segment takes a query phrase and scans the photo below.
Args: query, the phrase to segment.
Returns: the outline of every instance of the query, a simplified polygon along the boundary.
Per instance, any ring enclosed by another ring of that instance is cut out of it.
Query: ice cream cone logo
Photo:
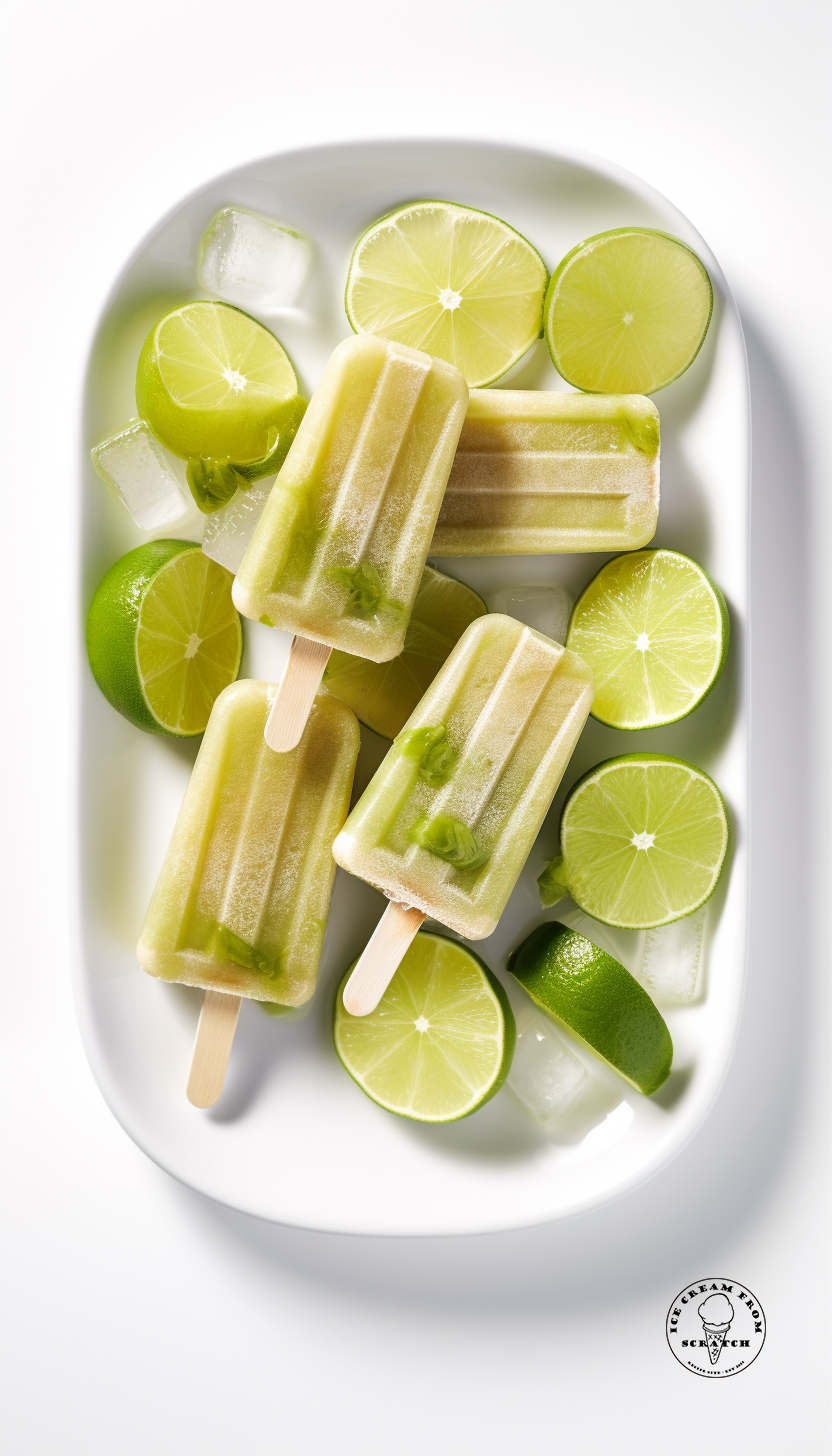
[[[697,1308],[707,1340],[708,1355],[712,1366],[717,1363],[729,1329],[734,1317],[734,1308],[727,1296],[719,1293],[708,1296]]]
[[[705,1378],[722,1378],[732,1376],[747,1368],[758,1356],[765,1340],[765,1317],[758,1299],[747,1287],[735,1280],[713,1278],[698,1281],[680,1291],[668,1312],[666,1327],[668,1343],[676,1359],[691,1372]]]

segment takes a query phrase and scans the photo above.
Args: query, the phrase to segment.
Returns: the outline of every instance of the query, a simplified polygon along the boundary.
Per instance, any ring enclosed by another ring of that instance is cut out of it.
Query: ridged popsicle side
[[[430,550],[435,555],[528,554],[636,549],[647,544],[656,532],[659,504],[660,437],[658,412],[650,400],[641,396],[607,396],[562,392],[473,390]]]
[[[136,955],[145,970],[166,980],[297,1006],[313,995],[335,869],[330,847],[347,814],[360,732],[354,714],[335,698],[317,697],[299,746],[282,755],[270,751],[262,735],[275,690],[270,684],[248,680],[230,685],[216,701],[143,927]]]
[[[237,576],[233,590],[234,602],[245,615],[375,661],[390,661],[401,649],[463,422],[469,392],[463,378],[453,366],[406,347],[364,333],[339,345],[331,358],[278,477]]]
[[[594,689],[591,671],[581,658],[511,618],[492,613],[475,621],[465,632],[350,815],[332,850],[338,863],[393,898],[422,909],[433,918],[472,940],[493,932],[539,830],[589,712]]]

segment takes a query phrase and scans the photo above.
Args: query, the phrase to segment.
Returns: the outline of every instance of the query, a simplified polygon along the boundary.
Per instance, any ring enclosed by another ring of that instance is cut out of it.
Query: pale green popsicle
[[[658,411],[644,396],[473,389],[431,548],[431,555],[482,555],[604,551],[640,548],[648,543],[656,531],[659,503],[660,432]]]
[[[330,846],[347,813],[359,743],[359,727],[352,711],[335,698],[320,696],[315,701],[301,741],[293,751],[276,755],[264,742],[263,729],[276,690],[265,682],[242,680],[226,688],[216,699],[137,947],[138,958],[145,971],[164,979],[290,1006],[300,1005],[313,995],[335,869]]]
[[[465,631],[348,818],[332,849],[338,864],[382,890],[388,897],[417,909],[469,939],[480,939],[493,932],[540,828],[592,705],[594,686],[591,670],[580,657],[512,618],[492,613],[475,621]]]
[[[324,644],[380,663],[400,653],[464,418],[469,391],[461,374],[452,366],[419,351],[362,333],[335,348],[265,507],[234,584],[233,599],[242,614]]]

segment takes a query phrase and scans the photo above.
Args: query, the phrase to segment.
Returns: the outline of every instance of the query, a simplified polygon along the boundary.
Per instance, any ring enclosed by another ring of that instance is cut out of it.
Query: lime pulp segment
[[[444,936],[419,931],[375,1011],[365,1017],[353,1017],[343,1008],[343,989],[351,969],[344,978],[336,999],[334,1034],[336,1051],[346,1070],[369,1097],[390,1112],[419,1121],[439,1124],[454,1121],[473,1113],[494,1095],[508,1075],[516,1037],[514,1019],[503,988],[473,952],[463,945]]]
[[[471,387],[492,383],[523,356],[540,335],[547,270],[537,250],[508,224],[489,214],[450,202],[429,200],[409,204],[380,219],[365,232],[354,249],[347,281],[345,305],[350,324],[356,332],[365,331],[417,348],[455,365]]]
[[[267,329],[243,312],[224,303],[197,301],[172,310],[157,322],[142,348],[137,371],[136,396],[139,412],[164,446],[181,458],[199,457],[244,464],[264,459],[275,447],[284,418],[298,391],[296,376],[283,347]]]
[[[140,610],[136,640],[136,658],[144,695],[156,720],[166,731],[189,737],[205,730],[215,698],[237,677],[242,647],[241,624],[230,597],[232,575],[199,550],[181,555],[160,573],[145,596]]]
[[[573,789],[564,807],[561,823],[561,861],[553,861],[554,881],[566,884],[573,899],[586,913],[607,924],[634,929],[660,926],[692,913],[711,896],[719,878],[728,846],[728,816],[723,798],[711,777],[689,763],[665,755],[631,754],[608,760],[589,772]]]
[[[566,644],[589,664],[596,679],[592,715],[604,724],[621,729],[641,729],[674,722],[692,712],[709,693],[724,669],[729,643],[729,620],[725,599],[717,586],[698,564],[680,553],[662,549],[631,552],[606,564],[586,588],[573,609]]]
[[[678,239],[654,229],[623,228],[600,234],[577,245],[561,262],[550,279],[544,307],[544,329],[553,363],[566,381],[589,392],[650,394],[668,385],[691,365],[705,339],[713,307],[713,291],[707,272],[696,254]]]
[[[349,705],[363,723],[382,736],[392,739],[399,733],[465,629],[472,621],[486,612],[485,604],[471,588],[427,566],[417,593],[401,654],[388,662],[378,663],[337,650],[331,652],[324,679],[328,691]]]

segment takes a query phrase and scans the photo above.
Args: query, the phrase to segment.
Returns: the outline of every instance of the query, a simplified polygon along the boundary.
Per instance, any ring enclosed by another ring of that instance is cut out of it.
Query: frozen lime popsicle
[[[262,733],[276,689],[265,682],[246,680],[233,683],[216,699],[136,951],[142,967],[152,975],[219,993],[218,1001],[226,1004],[242,996],[289,1006],[299,1006],[313,995],[335,868],[330,846],[347,813],[360,734],[353,712],[336,699],[322,696],[315,701],[300,744],[291,753],[276,754],[267,747]]]
[[[318,682],[332,647],[381,663],[400,654],[469,399],[466,382],[453,366],[411,348],[362,333],[342,343],[333,353],[287,456],[243,560],[232,591],[236,606],[245,615],[296,634],[276,713],[290,701],[298,663],[310,664],[305,693],[316,671]],[[274,747],[284,748],[284,739],[269,737]]]
[[[594,395],[578,393],[473,389],[430,552],[439,555],[486,555],[600,551],[634,549],[646,545],[655,533],[658,515],[660,437],[658,412],[650,400],[640,395]]]
[[[356,1015],[373,1009],[381,961],[389,983],[409,938],[427,915],[469,939],[484,938],[494,930],[538,832],[591,707],[594,689],[592,672],[580,657],[512,618],[494,613],[476,620],[465,631],[348,818],[332,849],[337,863],[380,889],[393,901],[355,971],[344,1004]],[[392,955],[386,950],[390,933],[396,942]]]

